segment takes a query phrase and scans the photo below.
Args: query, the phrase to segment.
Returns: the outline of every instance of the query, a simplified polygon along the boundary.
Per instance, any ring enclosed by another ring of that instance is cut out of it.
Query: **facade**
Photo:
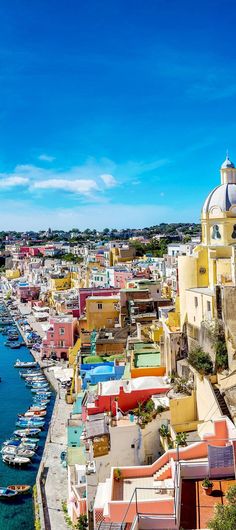
[[[71,317],[65,317],[54,317],[49,319],[50,327],[46,333],[46,335],[42,342],[41,349],[41,357],[54,357],[60,359],[67,359],[69,354],[69,349],[73,348],[75,341],[76,325],[76,321]]]
[[[201,219],[202,223],[202,243],[195,248],[191,256],[178,256],[178,270],[180,305],[180,322],[181,330],[186,329],[189,347],[198,343],[208,351],[212,353],[207,336],[208,323],[218,319],[222,319],[222,307],[223,301],[227,295],[227,288],[231,288],[231,296],[236,288],[236,256],[235,252],[236,224],[236,170],[228,155],[221,167],[221,183],[208,196],[203,206]],[[231,341],[227,339],[227,347],[230,352],[231,366],[232,366],[234,354]]]

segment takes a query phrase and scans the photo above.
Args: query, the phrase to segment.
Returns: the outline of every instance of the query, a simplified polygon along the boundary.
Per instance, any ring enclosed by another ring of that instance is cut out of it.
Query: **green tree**
[[[236,528],[236,506],[232,505],[226,505],[216,504],[214,511],[214,515],[213,519],[208,522],[208,528],[212,530],[235,530]]]

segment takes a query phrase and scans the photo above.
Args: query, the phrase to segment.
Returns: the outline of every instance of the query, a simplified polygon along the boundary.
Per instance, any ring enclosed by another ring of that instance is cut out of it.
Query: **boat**
[[[18,495],[18,491],[10,489],[11,488],[5,487],[0,487],[0,500],[6,500],[4,501],[12,500]]]
[[[17,359],[14,365],[15,368],[24,368],[35,367],[37,366],[37,362],[29,361],[27,362],[21,361],[18,359]]]
[[[35,456],[35,451],[31,449],[24,447],[20,448],[17,452],[17,456],[30,458],[34,458],[32,457]]]
[[[37,394],[37,396],[42,396],[44,397],[51,396],[52,392],[50,390],[46,390],[46,388],[31,388],[31,392],[33,392],[33,394]]]
[[[44,417],[47,413],[48,412],[44,409],[45,410],[29,410],[24,414],[22,416],[27,418],[28,417],[34,417],[38,418],[39,416],[39,418]]]
[[[18,342],[19,343],[15,342],[11,342],[13,343],[9,344],[9,347],[12,349],[19,349],[21,346],[22,345]]]
[[[29,407],[28,411],[36,412],[39,411],[46,411],[46,406],[42,405],[43,406],[37,405],[39,406],[35,405],[33,405]]]
[[[3,443],[2,453],[7,447],[26,448],[36,450],[37,448],[37,441],[34,439],[20,438],[16,439],[18,440],[9,440]]]
[[[28,437],[28,436],[32,437],[36,437],[41,433],[41,429],[37,428],[27,428],[23,429],[19,429],[14,431],[14,435],[21,437]]]
[[[45,382],[47,381],[43,375],[39,375],[39,376],[30,377],[26,377],[25,379],[26,383],[30,383],[31,384],[37,382],[35,383],[40,382]]]
[[[17,426],[23,428],[41,428],[44,424],[45,422],[40,418],[36,419],[30,418],[27,419],[25,418],[21,419],[18,419],[16,423]]]
[[[19,494],[26,494],[30,492],[31,488],[31,486],[29,485],[11,485],[7,486],[7,489],[13,491],[11,492],[15,492]]]
[[[30,458],[17,456],[13,457],[8,455],[3,455],[2,459],[4,463],[6,463],[10,465],[19,466],[24,466],[30,464],[31,462]]]

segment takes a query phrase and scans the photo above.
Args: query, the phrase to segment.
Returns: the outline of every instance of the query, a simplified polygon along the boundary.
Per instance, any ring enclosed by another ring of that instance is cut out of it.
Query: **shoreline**
[[[67,468],[65,473],[62,467],[60,456],[61,452],[66,449],[66,423],[73,406],[68,405],[65,400],[65,393],[61,388],[53,373],[50,369],[54,364],[46,364],[40,359],[40,354],[31,348],[27,340],[23,331],[8,307],[3,300],[3,302],[6,308],[17,327],[17,328],[32,356],[37,363],[55,392],[56,396],[45,442],[42,456],[36,476],[36,495],[33,499],[35,523],[38,519],[40,523],[40,530],[66,530],[67,528],[62,507],[62,503],[65,499],[67,495]],[[65,428],[64,436],[62,438],[58,429],[62,424],[64,420]]]

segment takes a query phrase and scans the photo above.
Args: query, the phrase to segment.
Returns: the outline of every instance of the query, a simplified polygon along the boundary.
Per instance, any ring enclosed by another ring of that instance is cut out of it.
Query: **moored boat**
[[[32,437],[36,437],[41,433],[41,429],[37,428],[27,428],[23,429],[19,429],[14,431],[14,435],[21,437],[25,437],[29,436]]]
[[[13,500],[18,495],[18,491],[10,489],[11,488],[5,487],[0,487],[0,500]]]
[[[35,367],[37,366],[37,362],[31,361],[26,362],[22,361],[21,361],[18,359],[17,359],[14,365],[15,368],[22,368],[26,367],[27,368],[31,367]]]
[[[3,455],[2,459],[4,463],[15,466],[26,466],[31,463],[31,462],[30,458],[25,457],[15,456]]]
[[[8,488],[7,489],[17,493],[20,494],[26,494],[30,492],[31,488],[31,486],[29,485],[10,485],[6,487]]]

